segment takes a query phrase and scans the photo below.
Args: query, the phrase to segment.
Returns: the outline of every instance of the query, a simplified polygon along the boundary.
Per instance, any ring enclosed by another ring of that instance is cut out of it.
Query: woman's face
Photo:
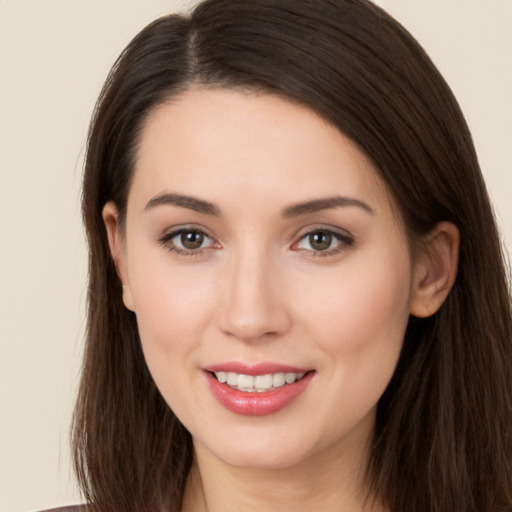
[[[192,435],[197,450],[239,467],[283,468],[327,454],[360,453],[372,432],[376,405],[393,373],[403,341],[415,279],[405,234],[385,188],[369,161],[353,143],[311,110],[272,95],[220,90],[192,90],[155,109],[143,129],[128,201],[125,236],[116,239],[111,204],[104,213],[115,246],[121,245],[117,264],[124,283],[124,304],[135,312],[147,365],[165,400]]]

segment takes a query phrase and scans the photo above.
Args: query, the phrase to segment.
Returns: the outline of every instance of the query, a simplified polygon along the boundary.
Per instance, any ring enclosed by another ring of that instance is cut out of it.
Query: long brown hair
[[[109,251],[101,211],[106,201],[114,200],[123,218],[140,131],[149,112],[167,99],[190,87],[247,88],[275,93],[307,105],[351,138],[371,158],[394,199],[405,224],[411,245],[442,219],[456,223],[461,235],[459,270],[455,285],[441,309],[429,319],[410,318],[398,367],[378,406],[376,427],[366,476],[371,493],[394,511],[435,512],[491,512],[512,510],[512,342],[510,297],[498,233],[467,125],[449,88],[417,42],[396,21],[368,0],[205,0],[189,16],[171,15],[153,22],[134,38],[114,65],[98,101],[90,129],[83,187],[83,214],[90,248],[87,340],[81,384],[74,417],[73,440],[76,471],[86,499],[97,512],[160,510],[179,511],[192,456],[191,437],[160,396],[144,362],[135,316],[122,305],[121,286]]]

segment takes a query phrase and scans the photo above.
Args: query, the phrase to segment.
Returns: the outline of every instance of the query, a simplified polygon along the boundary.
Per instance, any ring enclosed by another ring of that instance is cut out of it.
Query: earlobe
[[[114,262],[118,276],[122,284],[123,294],[123,301],[127,309],[134,311],[134,307],[133,300],[130,289],[123,245],[122,235],[120,231],[119,218],[119,213],[115,204],[110,201],[103,206],[102,215],[105,224],[111,256]]]
[[[437,312],[447,297],[455,281],[457,271],[460,239],[459,229],[452,223],[444,221],[437,224],[433,230],[426,236],[423,242],[424,247],[414,270],[410,312],[413,316],[425,318],[430,316]]]

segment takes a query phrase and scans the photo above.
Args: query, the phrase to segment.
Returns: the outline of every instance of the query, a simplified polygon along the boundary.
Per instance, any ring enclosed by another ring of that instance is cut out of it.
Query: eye
[[[316,229],[305,234],[298,242],[294,244],[293,249],[308,251],[311,251],[320,255],[325,256],[337,253],[350,246],[353,244],[353,240],[350,236],[341,234],[325,229]]]
[[[168,249],[182,255],[194,255],[200,253],[202,250],[210,248],[215,248],[219,245],[215,241],[202,230],[194,228],[181,228],[164,235],[159,241],[163,245]]]

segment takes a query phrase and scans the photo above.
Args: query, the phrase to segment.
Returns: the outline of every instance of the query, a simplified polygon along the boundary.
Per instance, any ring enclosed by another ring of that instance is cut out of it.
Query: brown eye
[[[326,231],[317,231],[309,235],[309,244],[312,249],[318,251],[323,251],[329,249],[331,246],[333,238],[332,234]]]
[[[180,235],[180,244],[184,249],[193,250],[199,249],[203,245],[205,238],[204,233],[197,231],[183,231]]]
[[[219,244],[213,239],[200,229],[186,228],[181,228],[167,234],[158,240],[160,244],[170,251],[183,256],[191,256],[201,254],[203,250],[210,249],[215,249],[219,248]]]
[[[311,253],[311,255],[326,256],[334,255],[347,249],[354,244],[354,240],[351,235],[339,233],[328,229],[315,229],[303,235],[292,247],[293,249]]]

